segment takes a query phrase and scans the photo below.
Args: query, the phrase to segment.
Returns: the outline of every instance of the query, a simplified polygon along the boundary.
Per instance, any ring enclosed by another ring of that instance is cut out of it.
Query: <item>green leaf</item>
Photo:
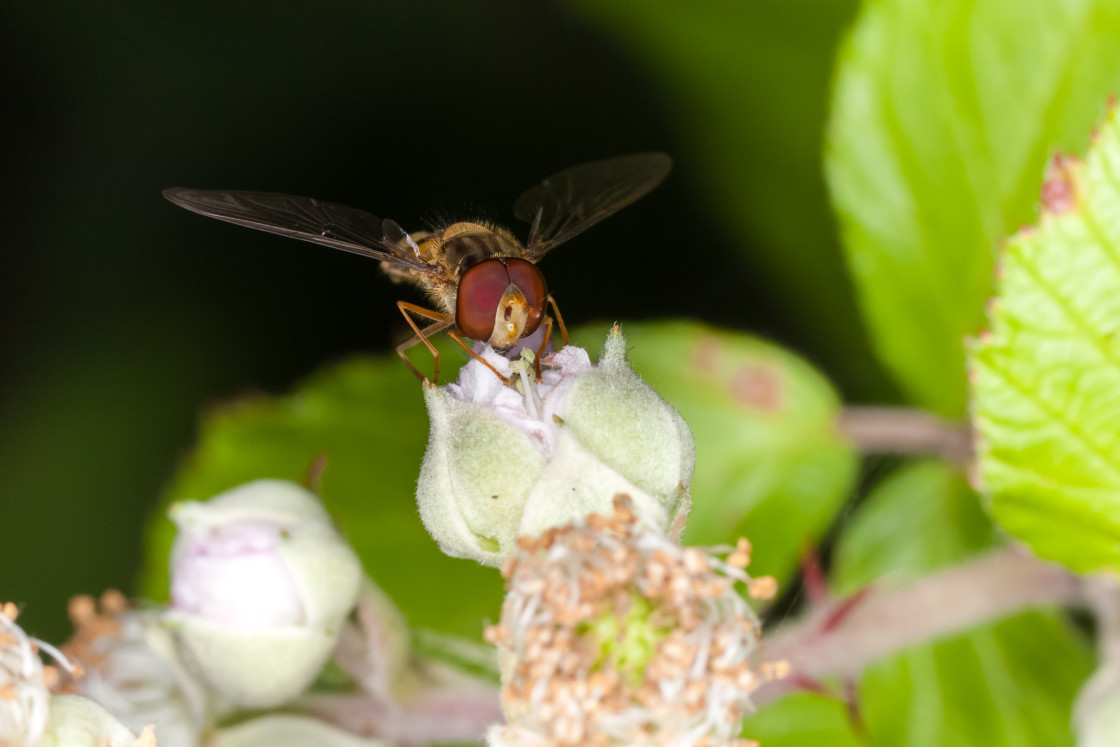
[[[850,721],[846,705],[840,701],[808,693],[794,693],[768,705],[746,720],[742,734],[744,738],[757,740],[765,747],[860,747],[867,742],[856,732]]]
[[[678,409],[693,432],[697,450],[696,471],[690,488],[693,506],[684,540],[691,545],[731,542],[744,534],[753,540],[752,573],[775,575],[781,582],[789,578],[805,550],[820,539],[850,494],[858,462],[852,449],[834,430],[840,402],[826,380],[806,362],[778,346],[744,335],[720,331],[694,323],[677,322],[656,324],[624,324],[630,364],[658,393]],[[602,330],[598,330],[584,341],[593,353],[602,343]]]
[[[1031,545],[1037,553],[1081,571],[1120,567],[1120,340],[1115,335],[1120,328],[1120,128],[1114,110],[1101,128],[1085,163],[1072,159],[1056,160],[1043,191],[1047,198],[1038,228],[1024,230],[1011,239],[1002,257],[1000,289],[991,306],[991,330],[973,346],[972,367],[974,414],[978,433],[979,472],[984,492],[990,496],[992,513],[1004,528]]]
[[[839,594],[847,595],[882,577],[890,575],[899,581],[915,580],[929,571],[961,561],[991,546],[995,537],[991,522],[982,510],[978,499],[959,473],[945,464],[929,461],[906,465],[879,484],[858,510],[853,521],[845,530],[835,550],[835,565],[832,581]]]
[[[953,745],[957,747],[1052,747],[1074,743],[1069,728],[1071,703],[1079,687],[1091,670],[1091,657],[1081,639],[1058,613],[1029,612],[990,623],[930,644],[912,647],[866,668],[859,685],[859,702],[871,744],[886,747],[905,745]],[[963,561],[992,544],[992,527],[963,478],[941,463],[925,462],[904,467],[874,490],[838,544],[835,569],[836,587],[846,593],[885,576],[881,583],[902,584],[941,567]]]
[[[198,447],[172,484],[165,501],[205,498],[252,479],[268,476],[301,481],[317,455],[326,454],[328,462],[321,481],[324,502],[361,557],[366,570],[404,612],[413,626],[480,637],[484,619],[497,617],[503,585],[496,570],[443,555],[422,526],[415,506],[415,484],[429,431],[420,384],[394,356],[355,359],[323,370],[286,396],[245,398],[218,409],[204,417]],[[155,521],[150,535],[144,592],[151,599],[166,598],[167,557],[174,530],[162,515]],[[453,378],[455,356],[443,345],[442,370]]]
[[[976,332],[983,324],[983,302],[991,293],[994,250],[999,240],[1031,219],[1039,175],[1052,148],[1082,146],[1107,94],[1120,87],[1120,4],[1111,0],[876,0],[867,4],[840,56],[827,143],[827,174],[849,261],[877,351],[915,402],[949,416],[964,414],[966,395],[963,337]]]

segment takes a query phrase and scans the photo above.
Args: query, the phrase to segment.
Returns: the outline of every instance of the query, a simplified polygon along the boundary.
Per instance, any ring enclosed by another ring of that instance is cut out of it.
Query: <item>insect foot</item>
[[[172,554],[171,609],[164,615],[187,664],[213,688],[239,707],[264,707],[279,705],[301,694],[319,672],[335,646],[343,622],[355,604],[363,577],[359,559],[335,529],[316,495],[293,483],[277,480],[257,480],[226,492],[205,503],[185,502],[171,508],[179,533]]]
[[[598,512],[610,512],[615,494],[630,495],[635,512],[665,530],[685,503],[695,457],[694,440],[682,417],[631,369],[625,358],[625,341],[619,328],[612,328],[596,366],[584,349],[569,345],[544,359],[539,383],[535,377],[531,351],[513,363],[486,350],[481,355],[510,380],[506,385],[484,363],[472,360],[462,369],[458,381],[443,387],[426,386],[425,396],[431,423],[431,433],[418,484],[417,497],[423,523],[445,553],[497,566],[516,551],[518,537],[538,535],[546,529]]]

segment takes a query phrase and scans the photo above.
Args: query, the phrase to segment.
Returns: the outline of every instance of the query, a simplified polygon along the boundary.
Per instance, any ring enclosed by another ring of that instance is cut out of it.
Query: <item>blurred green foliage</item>
[[[1108,96],[1120,88],[1120,5],[1114,0],[877,0],[869,3],[840,54],[828,135],[828,173],[851,271],[859,288],[862,307],[878,351],[914,403],[953,417],[965,412],[966,386],[963,339],[982,330],[984,302],[993,291],[993,268],[999,241],[1032,219],[1044,164],[1056,148],[1082,150]]]
[[[853,724],[847,706],[839,700],[810,693],[795,693],[767,706],[746,720],[743,737],[757,740],[768,747],[859,747],[868,743]]]
[[[687,544],[733,544],[739,536],[765,537],[752,554],[752,574],[776,576],[783,588],[792,577],[805,551],[819,542],[852,493],[858,463],[854,450],[835,430],[840,403],[826,380],[808,364],[780,347],[751,337],[685,323],[623,326],[631,365],[658,393],[678,409],[695,435],[697,456],[696,471],[690,487],[693,503],[684,539]],[[585,334],[575,338],[593,352],[602,341]]]
[[[892,396],[885,378],[864,363],[869,355],[839,247],[822,175],[822,132],[837,40],[857,8],[855,0],[790,0],[754,2],[707,0],[686,5],[670,0],[626,0],[604,3],[591,0],[574,4],[579,13],[619,40],[656,83],[671,123],[684,134],[674,153],[706,218],[731,240],[740,256],[728,262],[711,284],[712,295],[727,293],[746,304],[754,293],[782,320],[765,329],[781,329],[784,339],[812,351],[851,396],[885,399]],[[699,241],[686,248],[686,256],[714,270],[722,263]]]
[[[1075,694],[1092,669],[1092,657],[1079,632],[1058,613],[1027,612],[934,642],[918,645],[870,666],[859,680],[858,699],[870,744],[884,746],[934,744],[988,747],[995,745],[1072,745],[1071,707]],[[848,594],[871,582],[897,587],[926,573],[962,561],[994,545],[997,538],[974,493],[955,470],[938,462],[915,462],[883,481],[867,498],[837,546],[832,579],[838,594]]]

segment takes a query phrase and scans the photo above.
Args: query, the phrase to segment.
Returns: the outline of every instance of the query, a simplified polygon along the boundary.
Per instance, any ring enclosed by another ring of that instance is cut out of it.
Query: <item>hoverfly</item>
[[[643,153],[587,163],[557,173],[521,195],[514,207],[515,216],[531,225],[524,245],[507,229],[485,221],[457,222],[410,234],[392,220],[382,220],[362,210],[308,198],[273,193],[169,188],[162,194],[174,204],[209,217],[374,258],[392,279],[412,282],[426,292],[436,310],[399,300],[397,306],[415,334],[395,350],[411,371],[423,381],[427,379],[407,358],[406,351],[421,341],[435,358],[433,380],[438,380],[439,354],[428,338],[447,329],[452,339],[506,382],[506,378],[468,346],[462,338],[489,343],[496,351],[507,352],[543,327],[543,338],[535,358],[539,378],[539,361],[551,338],[553,319],[545,311],[550,303],[565,344],[568,337],[556,304],[536,263],[549,251],[648,193],[665,179],[672,165],[669,157],[660,153]],[[430,322],[422,328],[412,316]]]

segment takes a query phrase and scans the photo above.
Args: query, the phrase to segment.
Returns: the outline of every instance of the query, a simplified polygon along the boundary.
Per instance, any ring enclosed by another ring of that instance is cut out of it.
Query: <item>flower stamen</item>
[[[504,566],[508,592],[499,624],[488,629],[487,639],[503,648],[503,708],[512,727],[541,737],[542,745],[740,745],[741,719],[751,708],[749,695],[762,680],[749,666],[759,638],[759,621],[735,588],[735,581],[752,582],[744,571],[750,544],[739,542],[729,563],[700,548],[680,548],[653,527],[642,524],[625,495],[615,496],[613,515],[596,514],[518,542],[518,551]],[[767,676],[777,675],[773,664]]]

